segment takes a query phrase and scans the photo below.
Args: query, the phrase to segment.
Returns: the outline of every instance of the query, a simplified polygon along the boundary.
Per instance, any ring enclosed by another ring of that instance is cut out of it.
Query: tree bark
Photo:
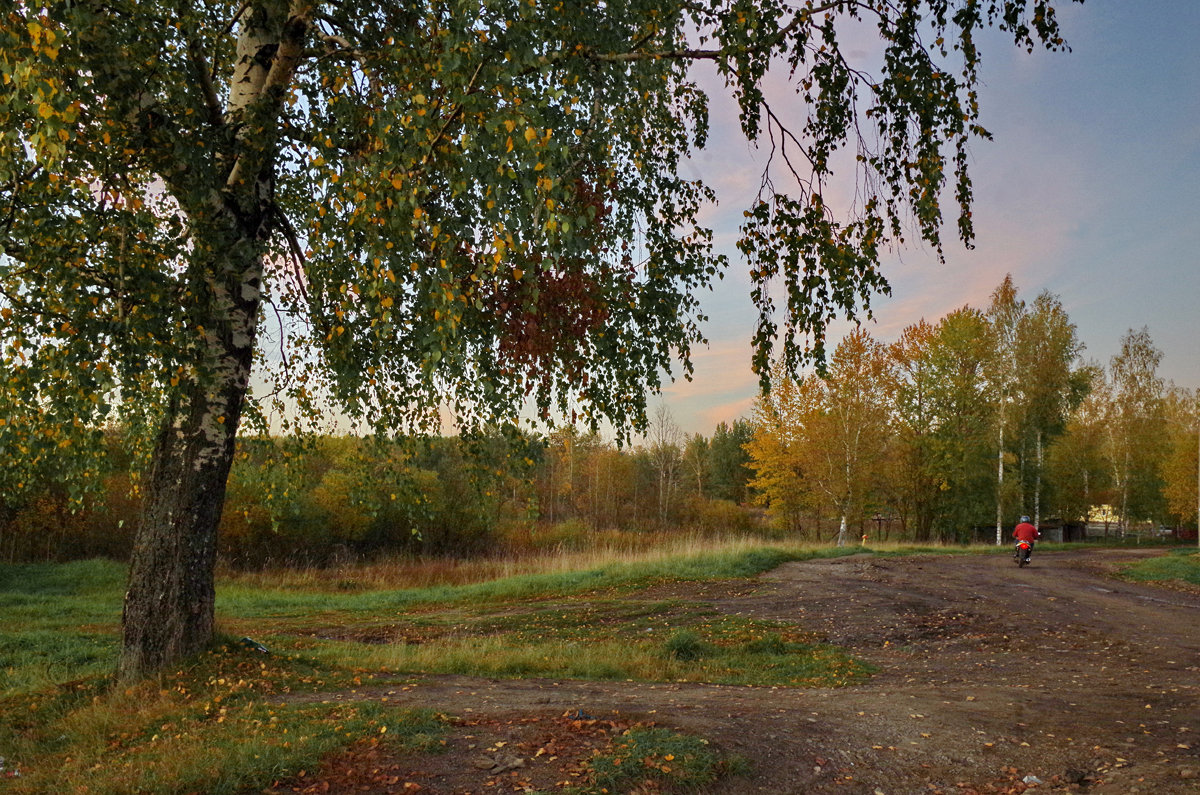
[[[1003,403],[1001,403],[998,434],[997,483],[996,530],[996,545],[1000,547],[1003,543],[1002,527],[1003,521],[1003,492],[1004,470],[1004,420]]]
[[[142,516],[134,546],[123,614],[123,642],[117,673],[122,680],[136,678],[158,671],[180,658],[199,652],[212,641],[214,618],[214,571],[217,533],[242,410],[248,390],[261,298],[264,247],[269,205],[265,202],[249,215],[228,204],[216,206],[208,217],[193,219],[193,235],[200,253],[189,267],[195,305],[189,319],[203,335],[189,348],[192,371],[181,380],[163,418],[143,496]],[[270,196],[270,184],[262,184],[261,196]]]
[[[1040,526],[1040,509],[1041,481],[1043,462],[1042,431],[1040,428],[1036,432],[1036,462],[1037,468],[1035,474],[1034,507],[1034,526]]]
[[[170,401],[159,432],[143,496],[142,516],[135,543],[123,613],[123,641],[117,677],[131,679],[154,673],[177,660],[200,651],[212,641],[214,621],[214,572],[217,534],[239,423],[248,388],[261,299],[262,255],[266,206],[250,217],[219,207],[207,221],[194,224],[198,250],[210,252],[191,263],[195,293],[191,319],[204,333],[190,350],[193,368]]]
[[[123,640],[117,676],[132,680],[157,671],[177,660],[199,652],[211,642],[214,626],[214,572],[217,529],[224,501],[226,482],[233,458],[236,431],[247,384],[244,377],[221,390],[214,405],[204,394],[193,394],[160,433],[146,487],[142,517],[133,553],[123,613]],[[218,406],[224,407],[224,414],[212,413]],[[244,370],[248,375],[249,363],[247,355]]]

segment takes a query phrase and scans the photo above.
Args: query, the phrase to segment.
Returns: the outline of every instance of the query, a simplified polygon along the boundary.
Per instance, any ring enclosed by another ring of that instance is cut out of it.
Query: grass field
[[[7,619],[0,631],[0,774],[12,792],[241,792],[311,768],[322,756],[366,739],[399,747],[436,748],[444,719],[430,713],[403,713],[368,703],[317,705],[292,699],[297,694],[353,688],[373,678],[429,673],[666,681],[695,681],[788,686],[839,685],[868,675],[864,665],[786,625],[721,616],[706,605],[652,593],[677,582],[742,581],[787,560],[856,550],[766,548],[746,543],[701,546],[682,543],[676,548],[637,554],[550,556],[542,560],[457,566],[439,583],[427,563],[386,563],[333,572],[289,571],[219,577],[217,613],[223,644],[152,681],[116,688],[108,678],[116,659],[124,567],[108,561],[0,566],[0,609]],[[698,775],[712,760],[680,751],[679,759],[699,759],[695,766],[674,765],[675,775]],[[687,745],[688,739],[648,735],[633,742]],[[239,641],[245,635],[267,646],[266,655]]]
[[[673,583],[726,583],[731,590],[785,561],[869,551],[683,539],[667,549],[636,553],[600,550],[513,561],[391,561],[327,570],[289,570],[219,576],[217,612],[222,644],[160,677],[129,687],[115,687],[108,676],[115,664],[125,568],[109,561],[0,566],[0,789],[21,793],[74,792],[233,793],[261,789],[316,765],[323,756],[365,742],[397,749],[437,750],[447,729],[445,716],[358,703],[315,703],[295,696],[360,687],[373,679],[439,673],[491,676],[703,682],[782,687],[839,686],[869,677],[868,667],[792,625],[725,615],[706,603],[673,595]],[[592,791],[619,785],[621,754],[679,759],[662,773],[686,790],[728,763],[710,756],[696,738],[652,732],[632,735],[593,762]],[[1200,556],[1185,550],[1135,566],[1125,576],[1200,581]],[[958,551],[1007,554],[1007,548],[919,549],[897,546],[868,550],[879,555]],[[270,650],[265,654],[240,641],[249,636]]]
[[[1141,581],[1176,581],[1200,587],[1200,553],[1193,547],[1174,549],[1168,555],[1140,561],[1123,569],[1122,575],[1130,580]]]

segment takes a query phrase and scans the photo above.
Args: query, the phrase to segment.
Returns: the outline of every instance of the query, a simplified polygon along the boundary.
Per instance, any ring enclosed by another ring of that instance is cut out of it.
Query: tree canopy
[[[1009,32],[1019,47],[1064,47],[1052,5],[1045,0],[623,0],[598,4],[589,0],[74,0],[42,4],[19,0],[0,13],[0,435],[14,486],[32,476],[50,449],[96,441],[100,425],[117,415],[154,431],[146,510],[126,604],[126,674],[151,669],[206,642],[211,632],[212,541],[240,417],[285,397],[302,406],[320,399],[380,428],[429,426],[443,404],[468,424],[511,415],[522,404],[624,427],[645,425],[645,394],[702,339],[697,295],[726,265],[699,218],[712,190],[678,174],[681,160],[707,140],[707,99],[687,71],[699,59],[713,62],[739,105],[742,130],[772,152],[759,197],[747,208],[739,248],[750,264],[760,313],[754,362],[765,380],[775,353],[794,368],[806,356],[822,357],[824,325],[835,316],[869,313],[871,295],[886,289],[878,253],[910,230],[940,249],[944,191],[952,192],[960,238],[972,240],[968,143],[988,133],[979,125],[977,36],[990,23]],[[775,66],[790,76],[804,120],[787,129],[763,92],[764,77]],[[859,203],[837,208],[824,193],[838,152],[852,154],[859,170]],[[879,65],[857,64],[841,33],[846,24],[873,27],[881,43]],[[259,402],[245,402],[255,365],[274,374]],[[152,640],[130,628],[163,625]]]

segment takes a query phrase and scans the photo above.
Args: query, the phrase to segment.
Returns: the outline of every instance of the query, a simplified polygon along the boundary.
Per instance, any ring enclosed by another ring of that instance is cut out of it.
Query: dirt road
[[[787,564],[761,577],[755,588],[715,595],[710,588],[696,597],[728,613],[795,621],[878,667],[876,675],[859,686],[826,690],[530,680],[506,681],[451,677],[426,677],[407,689],[387,689],[390,704],[433,707],[461,717],[474,727],[467,741],[457,734],[441,761],[425,759],[408,775],[434,793],[517,791],[493,771],[473,770],[469,760],[486,746],[532,747],[555,733],[538,715],[648,719],[707,737],[714,746],[748,759],[750,772],[721,783],[721,793],[954,793],[1021,792],[1028,776],[1041,780],[1036,791],[1081,791],[1100,794],[1200,792],[1200,593],[1131,584],[1106,576],[1118,562],[1153,552],[1082,550],[1037,554],[1031,568],[1019,569],[1004,555],[929,556],[879,558],[867,555]],[[535,778],[537,760],[530,759],[513,781]],[[381,693],[360,691],[345,698],[381,697]]]

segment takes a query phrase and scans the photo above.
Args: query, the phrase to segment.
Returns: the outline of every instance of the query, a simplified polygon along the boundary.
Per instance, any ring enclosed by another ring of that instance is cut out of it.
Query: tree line
[[[1123,534],[1132,522],[1150,521],[1173,525],[1195,521],[1197,509],[1197,393],[1165,384],[1156,372],[1162,356],[1146,329],[1129,331],[1107,367],[1081,359],[1084,348],[1059,298],[1047,291],[1026,303],[1008,275],[993,292],[986,310],[964,306],[932,324],[923,320],[906,328],[891,345],[877,341],[861,328],[846,336],[831,357],[826,372],[792,379],[780,371],[774,387],[755,406],[750,450],[756,475],[750,486],[777,521],[798,534],[819,535],[822,521],[836,523],[839,544],[854,532],[895,528],[899,536],[917,540],[965,541],[995,534],[998,543],[1019,515],[1085,523],[1096,506],[1108,506],[1106,518]]]
[[[637,534],[683,527],[712,532],[763,530],[760,512],[749,508],[748,421],[719,424],[710,438],[684,435],[663,408],[642,444],[621,447],[597,434],[570,427],[540,435],[508,427],[450,436],[265,436],[239,439],[220,522],[218,553],[229,565],[254,567],[276,563],[324,564],[341,558],[393,554],[469,556],[556,546],[584,547],[606,530]],[[0,560],[50,560],[97,556],[129,558],[140,517],[141,475],[126,431],[110,427],[104,443],[108,453],[93,490],[74,494],[48,474],[41,482],[0,497]]]
[[[1004,532],[1020,515],[1078,523],[1103,504],[1116,534],[1135,520],[1178,526],[1195,522],[1197,505],[1197,394],[1165,384],[1156,373],[1161,356],[1146,330],[1130,331],[1106,367],[1081,359],[1083,347],[1058,297],[1044,292],[1027,304],[1007,277],[984,310],[964,306],[933,324],[921,320],[887,345],[860,329],[842,339],[823,374],[778,378],[747,418],[719,424],[710,436],[684,433],[661,404],[639,443],[622,447],[598,434],[569,427],[543,434],[498,427],[451,437],[260,436],[240,439],[221,518],[218,551],[232,565],[257,566],[273,562],[325,563],[340,556],[397,553],[462,556],[537,547],[585,545],[606,531],[756,532],[843,543],[862,534],[917,541],[966,541]],[[23,560],[98,555],[127,558],[139,519],[139,466],[124,432],[108,430],[106,467],[93,494],[72,494],[46,473],[43,483],[0,499],[0,560]]]

